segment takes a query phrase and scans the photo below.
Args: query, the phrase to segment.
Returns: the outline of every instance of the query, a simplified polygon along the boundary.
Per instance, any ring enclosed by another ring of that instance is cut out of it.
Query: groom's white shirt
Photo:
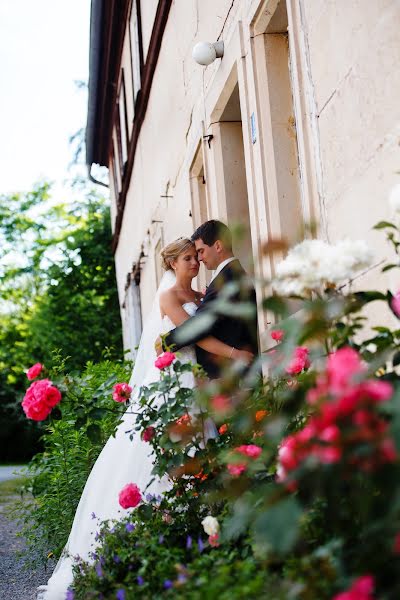
[[[234,260],[236,260],[236,257],[230,257],[219,264],[217,268],[213,274],[212,279],[211,277],[210,283],[217,277],[224,267]]]

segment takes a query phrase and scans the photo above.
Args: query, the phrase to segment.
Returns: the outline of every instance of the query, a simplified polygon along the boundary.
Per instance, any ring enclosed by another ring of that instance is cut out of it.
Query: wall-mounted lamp
[[[224,55],[224,41],[219,41],[214,43],[204,42],[199,42],[193,47],[192,54],[193,59],[199,64],[204,66],[208,66],[218,58],[222,58]]]

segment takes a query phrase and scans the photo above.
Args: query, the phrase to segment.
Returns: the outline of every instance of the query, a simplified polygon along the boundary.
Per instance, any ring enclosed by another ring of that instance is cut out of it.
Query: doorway
[[[233,250],[235,255],[241,262],[247,272],[253,273],[253,260],[250,221],[247,189],[241,109],[239,87],[236,79],[232,91],[228,96],[223,107],[218,107],[219,118],[212,126],[213,138],[212,143],[214,150],[214,159],[216,164],[218,205],[225,210],[220,210],[221,220],[225,219],[233,235]]]

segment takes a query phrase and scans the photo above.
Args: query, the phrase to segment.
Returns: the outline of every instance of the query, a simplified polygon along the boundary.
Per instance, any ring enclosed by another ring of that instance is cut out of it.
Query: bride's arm
[[[226,344],[212,336],[209,336],[196,342],[196,345],[208,352],[224,358],[239,360],[246,362],[250,362],[254,356],[252,353],[245,350],[240,350]],[[160,295],[160,305],[161,313],[169,317],[177,327],[190,318],[188,314],[182,307],[174,293],[168,290]]]
[[[196,345],[208,352],[216,355],[221,357],[236,360],[240,360],[247,363],[254,359],[254,354],[245,350],[240,350],[234,347],[230,346],[226,344],[214,337],[210,336],[208,337],[196,342]]]

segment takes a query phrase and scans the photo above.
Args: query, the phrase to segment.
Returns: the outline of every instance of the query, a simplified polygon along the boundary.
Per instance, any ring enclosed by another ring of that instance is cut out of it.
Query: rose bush
[[[135,428],[129,435],[140,435],[153,451],[154,477],[169,477],[171,487],[162,497],[154,498],[141,489],[141,500],[129,517],[111,525],[105,522],[92,561],[77,564],[71,593],[76,598],[188,598],[260,598],[311,600],[378,599],[395,600],[400,596],[399,555],[400,507],[400,390],[398,370],[400,363],[400,340],[394,296],[391,292],[340,290],[341,283],[371,262],[371,253],[364,243],[343,242],[336,245],[305,243],[290,253],[278,272],[278,295],[264,299],[269,320],[279,323],[278,343],[260,359],[268,376],[260,382],[258,363],[246,371],[235,368],[226,372],[220,382],[205,382],[193,389],[182,386],[183,375],[192,370],[198,378],[199,368],[180,362],[178,353],[157,360],[161,379],[139,390]],[[385,270],[399,266],[400,233],[395,224],[383,222],[376,226],[386,232],[396,254],[395,262],[384,266]],[[370,320],[366,328],[365,308],[373,303],[382,310],[372,312],[394,322],[391,328]],[[212,417],[220,433],[219,438],[207,439],[205,424]],[[216,314],[229,310],[229,296],[215,303]],[[234,309],[248,315],[249,306],[235,304]],[[292,312],[294,295],[300,315]]]

